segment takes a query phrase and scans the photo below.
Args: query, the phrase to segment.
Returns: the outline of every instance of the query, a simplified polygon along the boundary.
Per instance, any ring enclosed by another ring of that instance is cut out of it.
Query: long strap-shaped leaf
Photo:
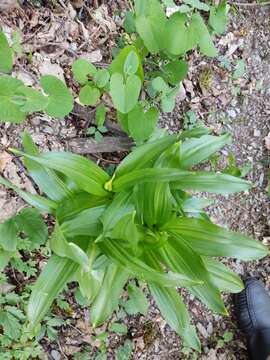
[[[71,238],[77,236],[89,236],[98,237],[102,232],[102,224],[100,219],[106,208],[106,206],[100,206],[85,210],[76,215],[73,219],[65,222],[61,225],[61,229],[67,238]]]
[[[27,313],[30,324],[30,329],[33,330],[48,312],[52,303],[57,296],[60,292],[71,279],[79,267],[78,264],[69,259],[60,257],[56,255],[52,255],[47,264],[38,278],[33,288],[31,296],[29,301]]]
[[[182,241],[176,241],[173,238],[168,240],[168,244],[159,249],[158,253],[160,258],[165,265],[169,267],[172,271],[185,274],[195,279],[203,282],[203,284],[197,286],[187,288],[212,310],[221,314],[227,314],[219,289],[211,282],[210,274],[208,272],[200,256],[195,252],[192,249],[183,239],[178,239]]]
[[[220,256],[238,258],[244,260],[252,260],[261,258],[265,256],[269,253],[268,249],[258,241],[253,240],[246,236],[230,231],[204,220],[200,220],[195,218],[179,217],[181,218],[176,218],[164,226],[164,229],[173,234],[179,235],[182,238],[197,252],[202,255],[209,256]]]
[[[116,178],[123,175],[128,174],[128,173],[137,169],[141,169],[148,166],[152,164],[161,153],[176,141],[176,136],[170,135],[171,136],[166,136],[160,139],[148,142],[145,144],[138,147],[131,152],[121,163],[118,167],[115,173]]]
[[[24,158],[24,163],[26,167],[32,178],[38,186],[40,190],[46,194],[50,198],[55,201],[59,201],[66,197],[70,196],[72,193],[65,184],[54,171],[45,167],[30,159]],[[34,143],[30,135],[25,132],[22,140],[25,152],[29,155],[39,156],[39,152],[37,147]]]
[[[103,186],[105,182],[109,180],[109,176],[100,168],[93,162],[89,160],[84,157],[74,154],[66,152],[51,152],[43,153],[37,156],[24,153],[15,149],[10,149],[13,153],[24,156],[26,158],[36,162],[41,165],[46,167],[60,172],[67,176],[83,190],[92,194],[99,196],[106,196],[108,193],[105,191]]]
[[[43,212],[51,214],[54,214],[56,209],[57,209],[58,204],[55,202],[51,200],[38,195],[34,195],[30,193],[28,193],[22,190],[7,180],[0,176],[0,184],[1,184],[13,190],[26,202],[32,206]]]
[[[200,352],[201,348],[200,345],[200,341],[196,333],[195,327],[190,325],[190,318],[188,312],[182,299],[175,289],[171,288],[165,288],[161,286],[154,283],[150,283],[149,288],[154,299],[162,315],[168,323],[183,339],[186,345]]]
[[[68,242],[65,237],[63,232],[59,225],[56,223],[54,231],[50,239],[50,246],[51,250],[59,256],[61,257],[65,257],[70,259],[82,266],[85,271],[89,270],[89,261],[88,257],[84,251],[77,245],[73,242]]]
[[[119,300],[125,284],[128,280],[130,274],[128,270],[114,263],[112,263],[107,267],[100,290],[91,307],[90,320],[94,327],[98,326],[105,322],[111,315],[113,311],[117,308]]]
[[[226,145],[231,143],[232,139],[230,134],[226,134],[221,136],[216,136],[206,135],[196,139],[195,138],[187,140],[181,144],[180,149],[180,164],[181,168],[186,169],[191,167],[209,158],[213,154]]]
[[[232,293],[237,293],[243,290],[244,286],[242,281],[240,277],[222,263],[216,260],[211,258],[203,257],[203,260],[213,282],[219,289],[221,291]]]
[[[155,283],[149,282],[149,288],[151,293],[154,298],[157,305],[160,310],[162,315],[166,320],[171,327],[183,338],[185,342],[189,347],[193,348],[199,352],[201,348],[200,341],[196,333],[195,327],[190,325],[190,319],[189,314],[182,299],[176,290],[172,288],[166,288]],[[160,265],[153,255],[149,253],[145,254],[145,259],[148,264],[157,270],[161,269]]]
[[[173,182],[172,187],[184,190],[192,190],[205,191],[213,193],[227,194],[246,190],[250,187],[250,183],[242,179],[225,174],[219,174],[208,172],[191,172],[170,168],[148,168],[146,169],[136,170],[115,179],[113,182],[112,190],[116,192],[122,191],[140,183],[159,181],[160,182]]]
[[[153,269],[144,262],[138,258],[133,256],[128,249],[123,248],[120,243],[106,238],[101,241],[97,242],[103,253],[104,253],[112,260],[122,266],[126,268],[137,277],[143,280],[152,281],[167,287],[182,286],[191,286],[200,283],[199,281],[195,281],[189,277],[183,274],[171,273],[167,273]]]

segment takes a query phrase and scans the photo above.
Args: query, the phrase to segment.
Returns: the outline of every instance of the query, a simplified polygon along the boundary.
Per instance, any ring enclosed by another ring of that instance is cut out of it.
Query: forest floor
[[[250,191],[229,197],[212,196],[214,201],[208,210],[213,221],[230,229],[248,234],[270,245],[270,205],[266,189],[270,159],[270,6],[236,6],[230,14],[230,22],[226,33],[216,40],[216,44],[220,52],[220,57],[216,59],[205,58],[195,52],[189,56],[190,67],[188,77],[184,82],[174,113],[161,116],[160,125],[172,131],[176,131],[195,122],[202,122],[213,129],[216,135],[225,129],[233,135],[233,145],[222,152],[220,158],[214,159],[208,166],[218,166],[228,157],[247,172],[246,176],[255,185]],[[66,320],[58,329],[57,338],[53,342],[45,335],[40,342],[44,350],[43,359],[105,359],[114,359],[117,348],[124,343],[127,337],[132,340],[133,352],[132,359],[162,360],[185,359],[230,360],[247,360],[246,346],[235,321],[232,297],[225,295],[225,302],[230,315],[226,318],[213,314],[193,297],[182,292],[202,342],[202,354],[198,355],[184,348],[179,337],[166,324],[152,301],[147,315],[127,316],[120,311],[118,315],[129,330],[127,334],[110,334],[106,338],[107,324],[99,329],[92,329],[87,321],[89,317],[87,308],[76,304],[74,298],[74,285],[61,297],[69,306],[68,312],[55,307],[54,313]],[[7,34],[18,28],[22,34],[24,53],[32,53],[32,60],[23,55],[16,63],[14,73],[28,85],[35,85],[40,75],[49,73],[64,78],[73,87],[69,68],[76,57],[84,57],[103,68],[111,61],[113,49],[117,44],[126,6],[125,1],[60,1],[49,1],[33,0],[25,3],[22,7],[0,13],[0,25]],[[87,128],[93,120],[93,112],[89,111],[84,117],[75,112],[63,120],[53,120],[43,114],[31,115],[23,125],[1,124],[0,129],[0,172],[14,184],[31,192],[35,192],[32,182],[27,176],[20,162],[6,151],[8,147],[20,147],[22,130],[28,130],[42,150],[73,150],[74,138],[86,138]],[[225,261],[229,266],[243,276],[258,276],[270,289],[270,264],[267,258],[261,261],[246,263],[234,260]],[[0,187],[0,223],[24,207],[24,203],[12,192]],[[8,283],[19,293],[23,291],[25,284],[31,284],[35,278],[9,268],[6,272]],[[116,163],[120,158],[119,153],[90,154],[92,158],[105,166]],[[43,264],[34,263],[39,272]],[[109,114],[109,120],[113,120],[114,114]],[[0,359],[6,358],[0,354]]]

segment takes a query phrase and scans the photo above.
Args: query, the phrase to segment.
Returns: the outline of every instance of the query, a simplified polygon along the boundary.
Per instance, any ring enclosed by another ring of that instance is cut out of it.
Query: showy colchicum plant
[[[245,260],[252,260],[267,256],[268,250],[261,243],[213,224],[203,210],[210,202],[190,195],[187,191],[191,190],[222,194],[228,194],[249,189],[251,185],[248,181],[225,174],[193,170],[194,166],[202,162],[231,141],[230,135],[211,136],[206,128],[198,128],[175,135],[166,135],[150,139],[147,143],[134,149],[118,166],[112,178],[96,164],[86,158],[66,152],[55,152],[39,153],[30,136],[24,133],[23,140],[24,151],[10,150],[23,157],[25,166],[45,197],[26,193],[1,178],[0,183],[17,191],[24,200],[41,211],[52,215],[55,219],[55,225],[49,241],[52,254],[33,288],[28,308],[29,327],[33,332],[47,313],[54,300],[65,286],[72,281],[77,281],[81,292],[90,301],[90,321],[95,328],[105,322],[117,308],[123,289],[130,278],[136,278],[146,282],[155,301],[166,321],[183,339],[186,345],[199,351],[200,343],[194,327],[190,323],[189,314],[176,288],[184,287],[216,313],[227,314],[220,292],[240,292],[243,287],[240,278],[214,257],[230,257]]]

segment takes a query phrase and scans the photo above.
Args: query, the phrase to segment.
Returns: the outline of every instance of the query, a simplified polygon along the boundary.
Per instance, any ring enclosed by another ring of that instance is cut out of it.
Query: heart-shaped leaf
[[[73,75],[76,81],[77,81],[82,85],[86,84],[88,80],[88,77],[91,76],[93,77],[97,72],[97,70],[95,67],[95,66],[85,59],[78,59],[73,62],[72,67]]]
[[[79,98],[80,102],[85,105],[94,106],[97,102],[98,101],[100,96],[100,92],[97,88],[90,85],[85,85],[80,91]]]
[[[24,103],[20,108],[22,112],[28,113],[45,110],[48,105],[48,98],[43,95],[38,91],[29,87],[24,86],[17,88],[16,93],[18,95],[22,95],[24,98]]]
[[[6,73],[10,73],[12,71],[13,61],[13,53],[10,47],[7,39],[4,33],[5,32],[0,32],[0,72]]]
[[[23,121],[26,117],[26,113],[20,110],[20,105],[14,101],[16,95],[16,90],[21,87],[24,86],[22,82],[10,76],[4,76],[0,78],[0,120],[9,122],[18,123]]]
[[[42,87],[44,91],[48,96],[48,105],[45,110],[49,116],[63,118],[71,112],[73,108],[73,97],[63,81],[59,80],[57,77],[50,75],[46,75],[41,78],[40,82]]]
[[[198,13],[194,13],[192,17],[192,25],[191,25],[194,30],[194,33],[197,34],[197,40],[199,47],[200,51],[205,55],[212,57],[218,56],[218,52],[214,45],[213,41],[206,25],[204,22],[203,18]]]
[[[110,92],[114,105],[121,113],[125,114],[131,111],[135,106],[138,100],[141,88],[141,80],[137,75],[133,75],[129,76],[126,82],[124,82],[124,76],[118,73],[112,75],[110,83]]]
[[[124,72],[126,76],[133,75],[131,74],[136,74],[137,71],[139,66],[139,58],[135,51],[131,51],[128,55],[124,64]]]
[[[184,80],[187,74],[188,70],[188,63],[182,60],[177,60],[169,63],[164,66],[163,65],[163,70],[165,73],[166,80],[171,84],[174,85],[178,85],[180,81]]]
[[[154,130],[156,126],[158,119],[158,115],[159,115],[158,111],[155,107],[151,107],[146,113],[141,105],[137,105],[128,115],[128,127],[130,135],[138,142],[146,140],[151,134]]]
[[[110,77],[110,75],[108,71],[109,70],[103,69],[99,70],[98,70],[94,76],[94,81],[98,88],[103,88],[108,84]]]

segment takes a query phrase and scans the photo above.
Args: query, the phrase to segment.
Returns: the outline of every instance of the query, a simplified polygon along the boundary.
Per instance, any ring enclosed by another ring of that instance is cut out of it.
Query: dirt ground
[[[270,165],[269,150],[266,146],[265,139],[270,131],[270,6],[238,6],[230,16],[230,22],[226,34],[217,39],[220,55],[227,58],[232,68],[226,69],[222,58],[210,60],[194,52],[190,57],[190,69],[188,78],[183,83],[183,87],[173,114],[164,115],[159,123],[172,131],[182,128],[184,115],[190,109],[197,115],[197,121],[203,122],[219,133],[223,130],[229,131],[233,136],[233,145],[223,151],[222,155],[226,157],[231,151],[234,155],[238,166],[251,165],[246,177],[254,183],[253,189],[245,193],[228,197],[212,197],[216,202],[208,209],[213,221],[228,228],[248,234],[262,241],[266,244],[270,244],[270,208],[266,190],[267,182],[267,175]],[[15,74],[29,85],[35,85],[40,74],[50,73],[65,76],[68,83],[75,88],[70,73],[70,65],[76,57],[83,56],[101,67],[107,65],[111,58],[111,52],[118,38],[118,30],[121,23],[121,13],[125,8],[125,1],[104,1],[101,7],[98,1],[84,1],[88,5],[80,8],[80,1],[73,1],[74,7],[61,0],[60,5],[52,7],[46,5],[46,1],[34,0],[23,7],[7,13],[0,13],[0,24],[6,32],[17,27],[23,34],[25,52],[31,48],[33,55],[32,64],[22,58],[15,64]],[[182,292],[202,342],[203,353],[198,356],[184,350],[180,339],[166,324],[153,304],[145,317],[139,315],[122,319],[129,329],[128,335],[135,345],[132,359],[163,360],[183,359],[232,360],[242,360],[247,359],[245,344],[237,327],[233,310],[233,302],[231,296],[224,296],[230,316],[224,317],[213,314],[193,297]],[[74,114],[63,120],[52,120],[44,115],[36,115],[29,118],[23,125],[17,126],[4,124],[0,125],[0,171],[16,185],[35,193],[32,182],[27,177],[21,164],[5,151],[10,146],[20,146],[20,136],[24,129],[29,131],[38,145],[45,150],[56,150],[69,149],[69,142],[76,137],[85,137],[85,133],[91,119],[91,112],[88,119],[82,118]],[[70,322],[72,326],[62,326],[58,343],[49,343],[45,338],[42,342],[48,359],[71,359],[87,345],[93,346],[88,359],[95,359],[94,351],[98,346],[98,342],[94,343],[90,338],[94,330],[87,325],[88,311],[72,303],[73,313]],[[270,264],[267,258],[261,261],[249,263],[231,260],[226,263],[243,276],[258,276],[270,289]],[[0,222],[25,205],[13,193],[0,188]],[[109,359],[114,359],[115,348],[125,340],[125,336],[110,336],[107,354]],[[231,78],[235,65],[241,59],[246,63],[246,72],[238,79]],[[235,334],[232,340],[220,346],[219,340],[228,332]],[[92,157],[102,163],[106,155],[99,154]],[[73,296],[67,293],[67,297],[71,303]],[[102,332],[106,327],[96,330],[96,334]]]

